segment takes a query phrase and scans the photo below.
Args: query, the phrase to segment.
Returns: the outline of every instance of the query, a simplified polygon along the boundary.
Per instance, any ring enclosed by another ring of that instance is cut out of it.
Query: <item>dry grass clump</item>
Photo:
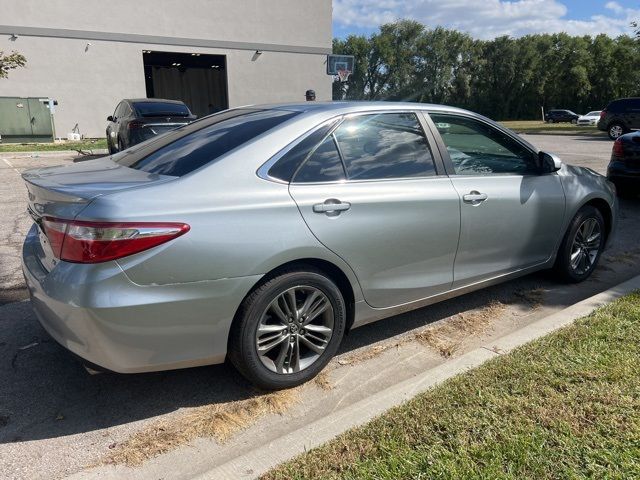
[[[319,387],[324,390],[333,390],[334,386],[331,381],[329,373],[330,373],[329,367],[327,367],[319,373],[314,379],[315,384]]]
[[[483,332],[489,325],[493,319],[501,314],[507,308],[505,304],[494,299],[484,308],[466,313],[459,314],[445,321],[441,322],[429,327],[415,335],[415,339],[433,348],[439,352],[441,356],[448,358],[459,348],[465,337]]]
[[[298,400],[299,388],[291,389],[259,395],[250,398],[222,404],[206,405],[190,409],[177,418],[159,421],[137,432],[123,442],[112,446],[111,450],[100,463],[117,465],[138,466],[147,460],[186,444],[197,438],[211,437],[220,442],[226,441],[232,434],[253,424],[261,417],[268,414],[282,414]]]

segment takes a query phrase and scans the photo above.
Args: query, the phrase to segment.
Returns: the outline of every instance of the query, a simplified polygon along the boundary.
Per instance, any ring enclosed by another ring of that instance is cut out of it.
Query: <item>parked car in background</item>
[[[640,193],[640,132],[634,132],[620,136],[616,139],[613,145],[611,158],[607,170],[607,178],[615,184],[619,196],[624,198],[635,197]]]
[[[549,123],[558,123],[565,122],[576,123],[579,117],[579,115],[569,110],[564,110],[554,109],[549,111],[545,113],[545,121]]]
[[[625,98],[611,101],[601,113],[600,119],[597,124],[599,130],[606,131],[610,139],[614,140],[632,130],[640,129],[640,98]]]
[[[593,111],[579,117],[577,121],[577,126],[596,126],[600,118],[601,111]]]
[[[126,99],[121,101],[115,109],[114,114],[107,117],[108,123],[106,131],[108,149],[111,154],[118,152],[155,136],[191,122],[196,118],[182,101],[159,99]]]
[[[22,174],[28,189],[28,209],[35,222],[24,241],[23,269],[35,312],[45,329],[62,345],[96,366],[119,372],[135,373],[221,363],[227,358],[254,384],[269,389],[293,387],[314,377],[336,353],[347,330],[541,269],[554,268],[558,277],[570,282],[582,282],[593,272],[617,221],[615,190],[606,178],[588,169],[565,165],[552,154],[541,152],[514,133],[477,114],[447,106],[384,102],[308,103],[241,107],[209,116],[117,155],[71,165],[32,170]]]

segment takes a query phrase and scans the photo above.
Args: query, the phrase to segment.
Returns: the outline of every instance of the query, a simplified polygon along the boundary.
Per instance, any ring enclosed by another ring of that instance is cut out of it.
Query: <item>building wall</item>
[[[56,135],[64,137],[77,123],[82,134],[89,137],[103,137],[107,119],[120,99],[146,96],[142,50],[226,55],[229,103],[230,107],[248,104],[304,100],[304,92],[310,88],[316,90],[318,100],[329,100],[331,96],[331,79],[325,72],[325,58],[331,47],[331,0],[163,0],[113,0],[105,4],[96,0],[72,1],[0,0],[0,51],[18,51],[27,57],[27,66],[10,72],[9,78],[0,80],[0,96],[50,97],[59,100],[55,115]],[[255,49],[259,49],[264,53],[255,56]],[[12,32],[18,35],[13,41],[10,37]]]

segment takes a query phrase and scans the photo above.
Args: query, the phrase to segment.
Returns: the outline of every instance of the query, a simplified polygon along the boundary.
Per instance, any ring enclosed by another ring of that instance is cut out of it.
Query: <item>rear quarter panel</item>
[[[166,183],[103,196],[95,199],[78,217],[89,220],[150,221],[186,222],[191,228],[187,234],[159,247],[117,261],[131,281],[140,285],[156,285],[195,282],[264,274],[288,262],[308,258],[326,260],[340,268],[351,281],[356,302],[361,299],[361,292],[355,275],[346,263],[319,243],[308,229],[288,191],[288,185],[260,179],[255,172],[264,162],[288,143],[292,136],[279,134],[281,141],[276,141],[272,138],[254,142],[215,163],[186,176]]]

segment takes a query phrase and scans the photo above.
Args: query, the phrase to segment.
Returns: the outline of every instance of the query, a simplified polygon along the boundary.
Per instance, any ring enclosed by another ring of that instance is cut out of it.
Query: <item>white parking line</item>
[[[9,167],[13,169],[16,173],[21,174],[21,172],[16,168],[14,166],[9,160],[5,159],[2,160],[9,166]]]

